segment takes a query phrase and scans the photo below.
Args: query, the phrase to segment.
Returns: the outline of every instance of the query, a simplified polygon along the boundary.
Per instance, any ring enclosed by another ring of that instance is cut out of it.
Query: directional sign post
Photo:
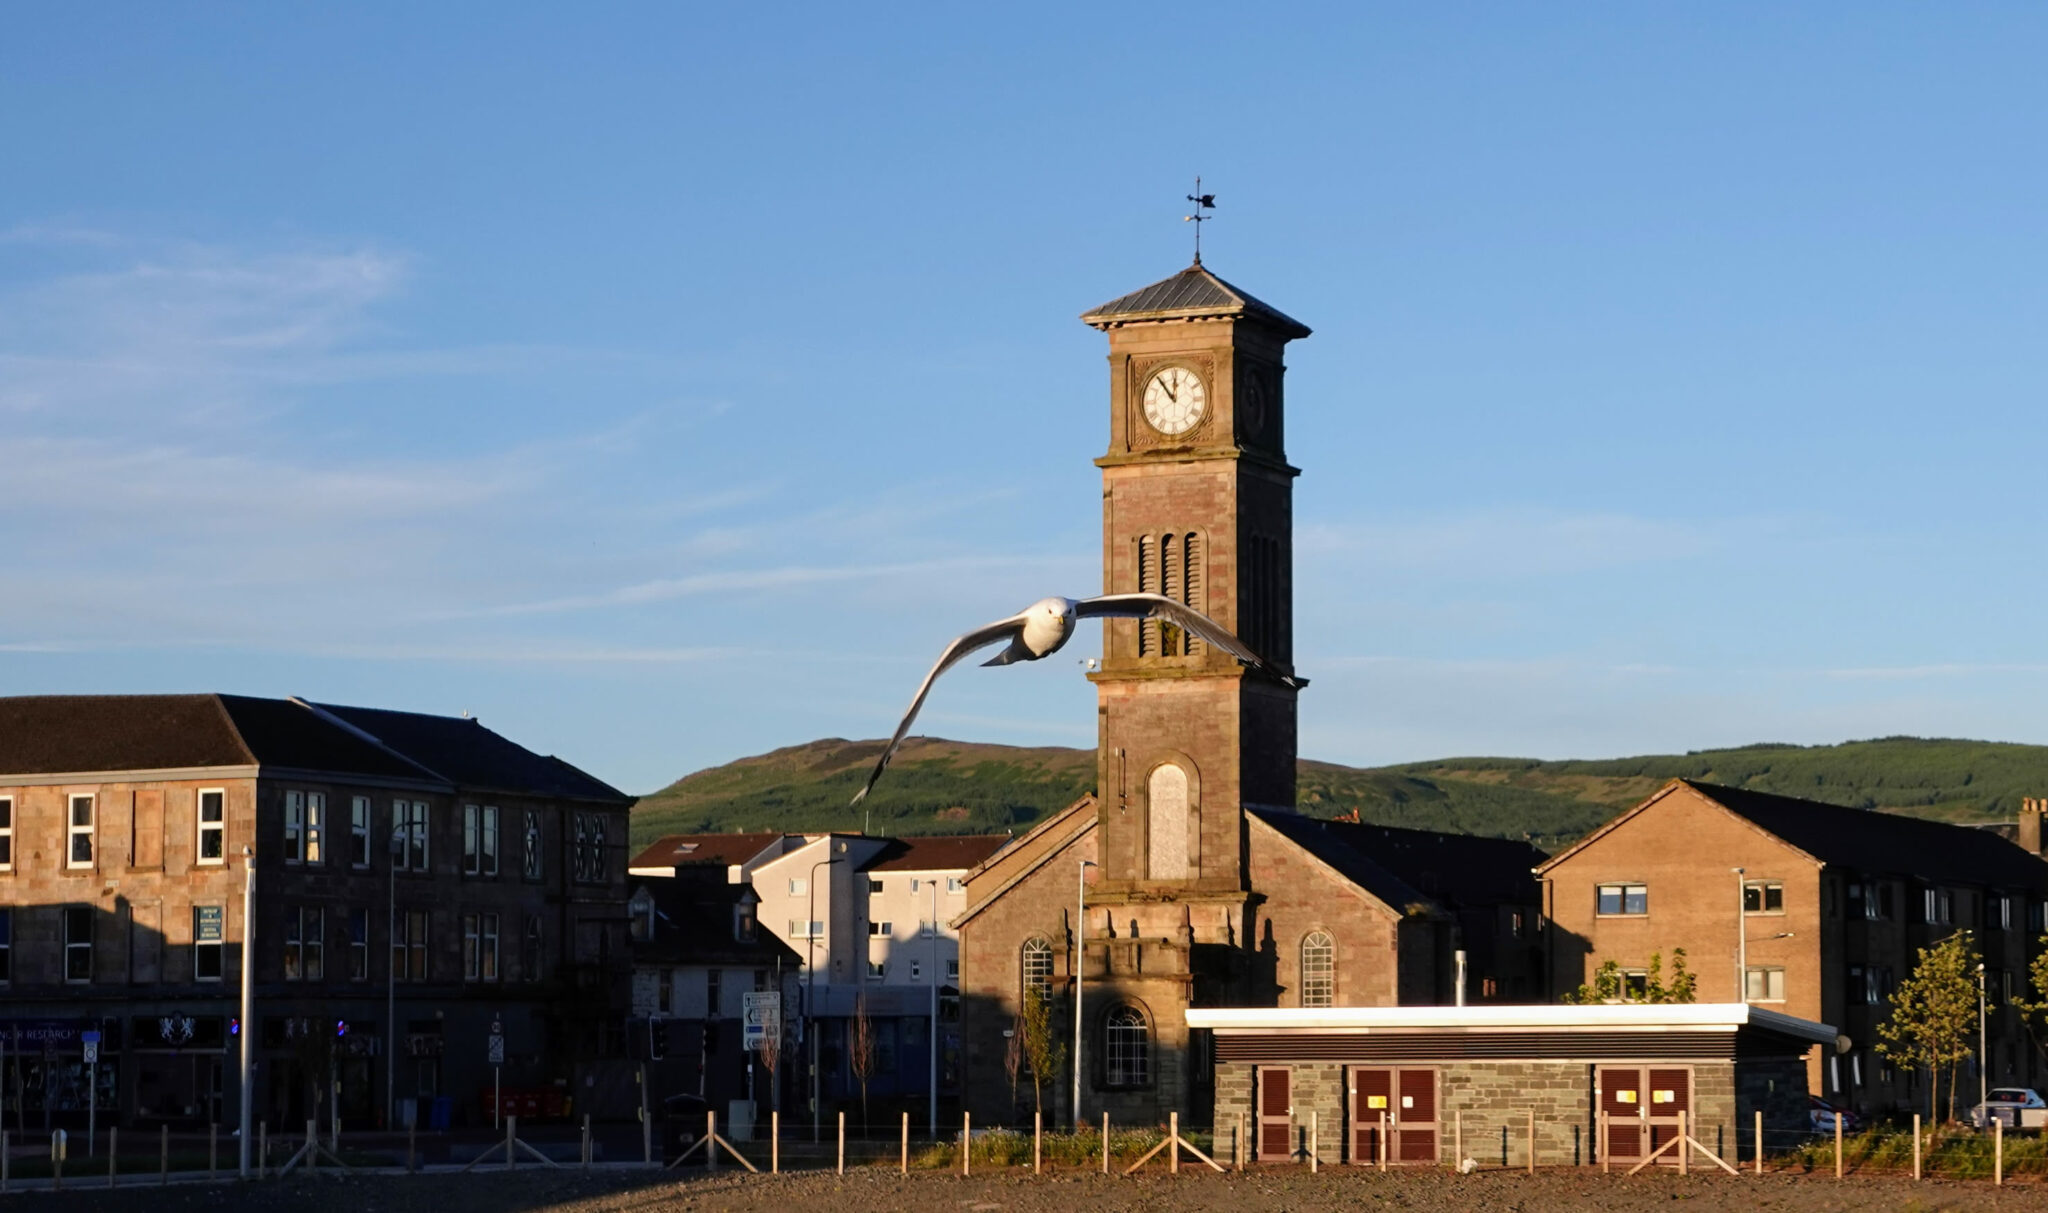
[[[499,1125],[501,1111],[501,1070],[505,1054],[505,1045],[502,1022],[494,1017],[488,1039],[488,1061],[493,1066],[494,1078],[493,1123],[495,1130]]]
[[[96,1030],[87,1030],[80,1033],[83,1052],[83,1059],[88,1068],[89,1104],[88,1137],[88,1155],[94,1154],[96,1139],[96,1120],[97,1070],[101,1033]]]
[[[779,1039],[781,1030],[781,1008],[780,993],[775,991],[746,992],[743,997],[743,1039],[746,1050],[758,1052],[764,1039]]]

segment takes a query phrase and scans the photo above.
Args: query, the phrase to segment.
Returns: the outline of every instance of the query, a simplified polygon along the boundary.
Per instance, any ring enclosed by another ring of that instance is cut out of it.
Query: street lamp
[[[815,998],[815,953],[818,921],[815,917],[815,883],[819,869],[839,862],[846,850],[846,845],[842,842],[830,845],[840,853],[812,863],[806,887],[807,909],[805,928],[807,944],[806,958],[807,972],[806,1007],[807,1031],[810,1037],[811,1105],[813,1116],[814,1143],[820,1140],[820,1117],[819,1046],[816,1029]]]
[[[1097,866],[1093,861],[1081,859],[1077,868],[1077,910],[1074,927],[1074,988],[1075,1010],[1074,1032],[1073,1119],[1072,1126],[1075,1132],[1079,1131],[1081,1123],[1083,1027],[1083,988],[1085,960],[1085,870]],[[1104,1150],[1109,1149],[1105,1141]]]
[[[1986,971],[1984,963],[1980,962],[1975,966],[1979,996],[1979,1047],[1977,1060],[1980,1083],[1980,1098],[1979,1105],[1988,1121],[1988,1084],[1986,1060]]]
[[[939,1029],[940,940],[938,880],[931,880],[932,906],[932,983],[930,1001],[930,1022],[928,1030],[929,1058],[928,1063],[929,1083],[928,1111],[930,1137],[937,1140],[937,1104],[939,1089],[937,1064],[938,1054],[937,1040]]]
[[[1738,866],[1730,870],[1737,876],[1738,894],[1737,900],[1738,946],[1736,969],[1736,985],[1737,1001],[1747,1004],[1749,1000],[1747,991],[1746,934],[1746,893],[1745,868]]]
[[[394,813],[394,825],[388,842],[389,860],[389,894],[387,920],[387,1003],[385,1051],[387,1060],[386,1087],[387,1101],[385,1127],[387,1132],[395,1129],[395,997],[397,944],[395,902],[396,876],[405,845],[405,829],[397,823]]]
[[[240,1092],[238,1160],[240,1177],[247,1180],[249,1173],[253,1127],[252,1108],[254,1093],[253,1056],[254,1017],[256,856],[253,846],[245,846],[243,852],[245,867],[239,1032],[240,1038],[239,1077]]]

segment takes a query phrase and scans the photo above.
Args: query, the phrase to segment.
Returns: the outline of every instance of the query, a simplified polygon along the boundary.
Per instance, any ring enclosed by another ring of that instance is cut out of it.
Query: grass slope
[[[1688,777],[1853,806],[1963,822],[2012,819],[2023,796],[2048,794],[2048,747],[1974,741],[1895,737],[1825,746],[1762,745],[1625,759],[1542,761],[1499,758],[1457,758],[1368,769],[1305,760],[1300,763],[1298,800],[1305,812],[1327,817],[1356,810],[1364,821],[1490,836],[1523,837],[1552,850],[1637,802],[1672,777]],[[1052,747],[1030,748],[914,738],[900,751],[869,803],[875,833],[916,834],[1019,831],[1093,788],[1094,751]],[[861,829],[861,810],[847,807],[882,744],[829,739],[791,747],[695,773],[643,799],[633,815],[636,846],[667,833],[754,829]]]

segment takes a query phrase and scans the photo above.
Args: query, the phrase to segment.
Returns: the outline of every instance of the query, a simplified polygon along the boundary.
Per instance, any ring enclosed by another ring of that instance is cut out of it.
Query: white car
[[[1974,1107],[1970,1113],[1970,1123],[1980,1129],[1987,1129],[1993,1119],[2003,1122],[2008,1128],[2041,1129],[2048,1126],[2048,1104],[2038,1092],[2029,1088],[1994,1088],[1988,1092],[1985,1102]]]

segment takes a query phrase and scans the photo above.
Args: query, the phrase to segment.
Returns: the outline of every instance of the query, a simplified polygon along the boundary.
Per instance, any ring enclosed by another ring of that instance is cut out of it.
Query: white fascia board
[[[1443,1030],[1708,1032],[1754,1027],[1820,1043],[1835,1042],[1834,1027],[1743,1004],[1605,1004],[1601,1005],[1548,1005],[1316,1008],[1227,1008],[1191,1009],[1185,1013],[1188,1026],[1232,1034],[1290,1031],[1349,1032],[1362,1034]]]

